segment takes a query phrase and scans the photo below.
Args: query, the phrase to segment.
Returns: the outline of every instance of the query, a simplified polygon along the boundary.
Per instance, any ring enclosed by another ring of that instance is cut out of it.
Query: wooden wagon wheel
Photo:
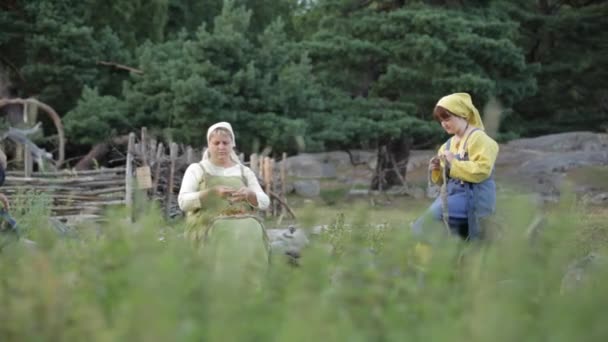
[[[58,158],[55,162],[56,167],[58,168],[62,165],[65,160],[65,138],[63,125],[61,119],[54,109],[48,105],[33,98],[23,99],[17,98],[12,99],[0,99],[0,108],[10,104],[31,105],[35,105],[48,115],[50,117],[54,124],[58,134],[58,141],[59,145]]]

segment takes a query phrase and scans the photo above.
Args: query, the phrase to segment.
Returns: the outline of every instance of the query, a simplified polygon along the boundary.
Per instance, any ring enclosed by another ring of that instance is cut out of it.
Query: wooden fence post
[[[150,165],[154,164],[156,155],[157,155],[157,149],[158,145],[156,139],[152,138],[149,139],[148,157]]]
[[[24,177],[31,177],[33,172],[33,161],[32,157],[31,152],[28,146],[24,144],[23,147],[23,155]],[[23,105],[23,121],[27,128],[33,125],[30,119],[33,119],[34,122],[36,117],[32,118],[30,114],[30,103],[26,101]],[[36,110],[35,105],[33,105],[35,111]]]
[[[258,176],[259,167],[258,162],[258,156],[256,153],[252,153],[250,157],[250,167],[256,176]]]
[[[264,170],[263,174],[265,186],[265,191],[270,197],[272,178],[272,174],[270,158],[268,157],[264,157],[263,160],[263,170]],[[272,215],[272,206],[273,204],[271,200],[271,204],[269,210]]]
[[[152,192],[152,196],[154,196],[158,187],[160,175],[161,166],[163,161],[164,147],[162,142],[159,142],[156,151],[155,169],[153,181]]]
[[[128,207],[131,207],[133,203],[133,154],[135,146],[135,133],[132,132],[129,134],[128,145],[126,162],[125,179],[125,202]]]
[[[143,166],[147,166],[148,164],[147,151],[147,128],[142,126],[141,131],[141,140],[139,145],[141,150],[140,150]]]
[[[193,163],[194,156],[193,155],[193,150],[191,146],[188,146],[186,150],[186,157],[187,163],[189,166],[192,162]]]
[[[276,193],[276,187],[277,185],[275,181],[274,168],[275,170],[275,159],[269,157],[269,169],[270,177],[269,175],[270,183],[270,188],[272,192]],[[272,201],[272,215],[275,216],[277,215],[277,205],[278,205],[277,201]]]
[[[33,172],[33,160],[30,149],[27,145],[23,145],[23,152],[24,172],[24,176],[27,177],[31,177]]]
[[[285,153],[282,153],[282,159],[280,167],[280,175],[281,187],[280,194],[286,204],[287,202],[286,186],[287,178],[286,166],[287,160],[287,153],[283,152]],[[281,216],[285,214],[286,208],[283,206],[281,206]]]
[[[165,208],[166,217],[169,217],[171,205],[173,197],[174,180],[175,172],[175,166],[177,157],[178,147],[176,143],[172,142],[170,145],[170,169],[169,182],[166,199]]]
[[[260,156],[258,163],[260,165],[258,166],[260,174],[260,177],[263,181],[265,178],[265,172],[264,163],[265,157],[261,155]]]

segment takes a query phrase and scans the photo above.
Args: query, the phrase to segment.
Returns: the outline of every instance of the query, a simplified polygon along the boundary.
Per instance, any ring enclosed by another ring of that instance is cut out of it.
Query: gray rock
[[[286,194],[290,194],[294,192],[295,190],[294,184],[290,182],[286,182],[285,187],[285,192]]]
[[[407,170],[409,172],[423,167],[426,169],[431,158],[436,155],[437,151],[433,150],[412,150],[409,157],[408,161]]]
[[[419,187],[417,187],[409,186],[407,194],[410,196],[416,199],[421,199],[425,198],[426,194],[425,190]]]
[[[601,134],[590,132],[570,132],[547,135],[534,138],[527,138],[514,140],[508,143],[507,146],[519,149],[527,149],[550,152],[593,151],[604,151],[608,149],[608,134]]]
[[[521,172],[528,174],[551,173],[562,173],[572,169],[584,166],[603,165],[608,165],[608,153],[607,151],[595,152],[585,152],[581,151],[558,153],[554,153],[541,156],[523,163],[518,169]]]
[[[300,196],[307,197],[316,197],[320,195],[320,184],[318,180],[296,180],[293,184],[296,194]]]
[[[553,199],[559,197],[565,175],[569,171],[580,167],[608,165],[608,152],[605,151],[589,152],[580,151],[576,152],[565,152],[561,153],[553,152],[534,153],[524,152],[520,155],[520,158],[515,158],[516,152],[510,150],[508,158],[513,158],[513,160],[507,162],[503,159],[499,165],[497,162],[497,168],[503,170],[502,175],[506,177],[501,180],[504,181],[510,178],[512,183],[524,186],[529,191],[538,193],[545,197]],[[576,184],[574,190],[581,188],[581,184]],[[516,160],[520,160],[519,164]]]
[[[501,146],[496,162],[496,167],[507,167],[512,166],[516,167],[527,161],[542,157],[547,153],[541,151],[529,150],[522,149],[509,146]]]
[[[328,227],[328,225],[319,225],[312,228],[312,234],[315,235],[319,235],[327,231]]]
[[[293,226],[291,226],[285,229],[267,229],[267,232],[272,252],[279,254],[284,254],[296,259],[300,257],[302,249],[303,249],[309,244],[309,240],[304,231]]]
[[[287,166],[287,171],[288,175],[300,178],[333,178],[337,177],[336,165],[330,163],[319,161],[315,156],[307,154],[302,154],[297,156],[291,157],[286,160]]]
[[[583,201],[586,203],[596,205],[603,205],[608,204],[608,192],[600,192],[602,193],[590,194],[584,196]]]
[[[344,151],[335,151],[325,152],[314,154],[315,158],[319,161],[325,163],[329,163],[334,165],[338,167],[341,166],[352,166],[353,161],[355,164],[364,163],[368,163],[376,159],[376,153],[372,151],[352,150],[350,152],[352,156],[352,162],[348,154]]]
[[[574,261],[569,265],[563,278],[562,278],[560,291],[562,294],[574,291],[586,284],[592,281],[593,273],[594,270],[600,267],[606,267],[608,264],[608,259],[604,256],[594,252],[592,252],[582,258]]]
[[[514,140],[506,144],[501,144],[496,166],[497,172],[496,179],[498,184],[515,185],[525,191],[539,194],[544,202],[559,200],[565,174],[571,170],[582,167],[608,165],[608,134],[587,132],[571,132],[566,133]],[[376,161],[376,151],[351,151],[352,159],[346,152],[340,151],[301,154],[287,159],[287,169],[290,176],[306,180],[325,178],[333,178],[345,184],[353,185],[348,195],[355,196],[368,196],[374,194],[368,190]],[[414,184],[421,184],[430,158],[438,152],[434,149],[427,150],[411,150],[408,165],[408,180]],[[288,185],[297,193],[308,198],[318,196],[320,192],[317,188],[318,182],[300,182]],[[422,192],[416,189],[408,195],[418,198],[436,198],[439,187],[427,189],[422,188]],[[603,189],[578,189],[582,184],[576,183],[574,190],[579,194],[587,193]],[[600,195],[593,202],[605,203]],[[399,195],[406,192],[399,190]],[[353,166],[352,162],[361,165]]]
[[[287,171],[289,175],[301,178],[334,178],[338,177],[337,168],[346,169],[353,167],[353,162],[356,164],[369,164],[374,162],[376,158],[376,152],[355,150],[351,152],[353,161],[345,151],[335,151],[319,153],[305,153],[290,157],[286,159],[287,167]]]

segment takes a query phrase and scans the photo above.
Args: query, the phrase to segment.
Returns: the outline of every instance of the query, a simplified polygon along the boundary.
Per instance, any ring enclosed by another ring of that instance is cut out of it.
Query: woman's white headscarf
[[[236,147],[236,142],[234,133],[230,123],[226,122],[219,122],[208,128],[207,134],[207,144],[209,144],[209,140],[213,132],[219,128],[222,128],[226,130],[230,133],[233,145],[233,149],[231,150],[230,155],[231,160],[232,160],[238,164],[241,164],[240,160],[234,151],[234,147]],[[203,161],[210,159],[208,147],[203,154]]]

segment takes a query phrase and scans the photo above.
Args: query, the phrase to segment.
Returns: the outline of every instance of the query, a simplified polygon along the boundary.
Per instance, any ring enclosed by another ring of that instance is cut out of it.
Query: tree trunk
[[[94,165],[93,161],[99,159],[107,154],[110,148],[110,144],[119,145],[124,145],[128,143],[128,135],[121,136],[115,137],[110,140],[96,144],[83,158],[78,161],[74,168],[75,170],[80,171],[90,169]]]
[[[379,145],[378,149],[376,169],[372,178],[371,189],[374,190],[384,191],[394,186],[406,186],[405,182],[408,162],[412,143],[412,138],[403,136],[395,139],[391,139]]]

